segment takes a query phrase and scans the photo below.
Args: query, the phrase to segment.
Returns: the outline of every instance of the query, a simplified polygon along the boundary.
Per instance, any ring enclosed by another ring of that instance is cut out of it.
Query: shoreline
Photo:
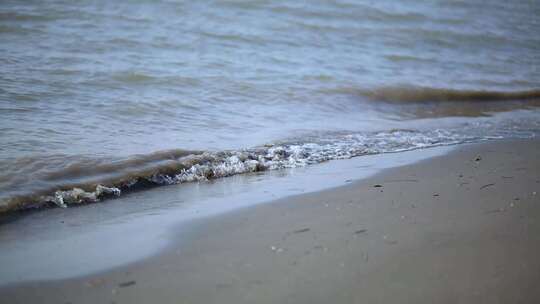
[[[475,144],[461,145],[449,153],[406,166],[386,169],[375,175],[336,188],[284,198],[271,203],[251,206],[196,220],[187,235],[183,233],[159,254],[132,264],[96,274],[71,279],[24,283],[0,288],[0,298],[26,302],[38,299],[44,302],[124,302],[249,303],[275,303],[279,302],[310,303],[403,302],[407,303],[498,302],[514,302],[533,303],[540,299],[540,292],[533,287],[540,278],[540,262],[535,259],[540,251],[540,239],[533,237],[539,233],[540,203],[540,164],[536,157],[540,148],[539,140],[505,140]]]
[[[177,236],[177,231],[190,231],[193,223],[260,204],[269,203],[276,200],[338,187],[378,173],[385,169],[402,166],[447,153],[455,146],[443,146],[434,148],[386,154],[377,154],[285,170],[279,170],[233,176],[202,183],[191,183],[151,189],[123,196],[112,201],[85,205],[75,208],[54,208],[31,214],[16,221],[0,226],[0,242],[3,246],[0,252],[0,260],[15,267],[7,267],[0,274],[0,286],[12,283],[22,283],[30,281],[68,279],[97,273],[136,263],[159,254],[169,246]],[[73,256],[72,251],[85,253]]]

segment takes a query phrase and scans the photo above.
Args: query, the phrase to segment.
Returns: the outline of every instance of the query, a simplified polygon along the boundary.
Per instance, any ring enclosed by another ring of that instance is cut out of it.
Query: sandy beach
[[[92,275],[64,280],[42,281],[4,286],[0,290],[0,302],[5,303],[433,303],[539,303],[540,295],[537,285],[540,280],[540,164],[539,160],[540,140],[510,140],[460,146],[450,153],[411,165],[385,170],[380,174],[333,189],[300,195],[195,221],[188,234],[184,233],[161,253],[145,260]]]

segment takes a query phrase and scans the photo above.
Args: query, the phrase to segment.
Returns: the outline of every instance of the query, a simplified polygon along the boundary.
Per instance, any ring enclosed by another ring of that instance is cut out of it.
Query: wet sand
[[[375,176],[334,189],[292,197],[196,221],[186,233],[160,254],[146,260],[98,274],[67,280],[45,281],[7,286],[0,289],[0,303],[349,303],[540,303],[540,295],[540,194],[540,141],[521,140],[494,142],[461,146],[449,154],[411,165],[387,170]]]

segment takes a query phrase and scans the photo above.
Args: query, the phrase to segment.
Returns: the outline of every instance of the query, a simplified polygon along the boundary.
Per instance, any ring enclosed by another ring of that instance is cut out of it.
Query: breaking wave
[[[490,136],[466,135],[455,130],[437,130],[423,131],[400,129],[382,132],[345,134],[328,134],[324,137],[316,136],[240,150],[216,151],[193,151],[177,150],[160,152],[136,157],[124,161],[98,165],[90,163],[69,166],[60,171],[47,174],[45,178],[64,182],[55,188],[41,189],[30,194],[7,198],[0,202],[0,213],[5,212],[55,206],[64,207],[70,205],[97,202],[110,197],[119,196],[127,192],[157,186],[202,181],[252,172],[300,167],[332,160],[346,159],[362,155],[406,151],[414,149],[462,143],[503,137],[495,133]]]

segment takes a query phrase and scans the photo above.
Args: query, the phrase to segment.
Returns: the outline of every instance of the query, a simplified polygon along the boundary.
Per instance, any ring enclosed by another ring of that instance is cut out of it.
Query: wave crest
[[[426,133],[410,130],[392,130],[370,134],[352,134],[332,135],[328,138],[318,138],[312,141],[307,140],[267,145],[243,150],[194,152],[186,155],[184,150],[155,153],[118,164],[96,166],[93,170],[83,170],[81,166],[70,167],[54,174],[53,178],[62,181],[62,185],[15,197],[0,201],[0,213],[4,212],[54,206],[66,207],[71,204],[91,203],[139,189],[158,186],[202,181],[253,172],[298,167],[324,162],[330,160],[345,159],[361,155],[401,151],[419,148],[458,143],[472,139],[459,136],[450,132],[439,130]],[[88,179],[80,175],[85,173],[90,174]],[[126,168],[133,166],[132,171]],[[168,160],[164,164],[163,159]]]
[[[395,102],[461,102],[504,101],[533,100],[540,99],[540,90],[510,91],[463,90],[422,87],[381,87],[376,89],[366,90],[356,90],[346,89],[340,90],[342,93],[351,94],[351,93],[360,95],[374,101]]]

